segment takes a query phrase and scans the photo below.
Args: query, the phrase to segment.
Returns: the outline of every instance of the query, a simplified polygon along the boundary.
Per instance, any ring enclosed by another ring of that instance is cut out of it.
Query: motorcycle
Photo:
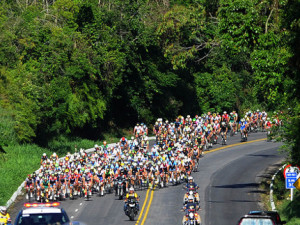
[[[134,217],[138,214],[137,203],[136,199],[132,198],[129,198],[127,204],[127,209],[125,213],[129,218],[132,221],[134,221]]]
[[[116,186],[117,184],[117,190],[116,188],[117,193],[116,193],[119,198],[119,200],[123,199],[124,193],[124,180],[122,179],[120,179],[118,180]]]
[[[196,218],[195,217],[195,210],[193,209],[189,209],[188,211],[187,209],[186,215],[184,217],[183,223],[181,224],[186,225],[198,225],[197,222]]]

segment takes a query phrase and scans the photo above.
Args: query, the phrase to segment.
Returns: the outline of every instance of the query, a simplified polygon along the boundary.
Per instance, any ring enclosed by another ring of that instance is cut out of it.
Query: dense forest
[[[294,124],[299,122],[299,114],[300,20],[300,0],[15,0],[1,0],[0,8],[0,145],[5,146],[14,143],[35,143],[42,144],[57,136],[69,134],[92,138],[96,134],[112,127],[129,127],[138,120],[150,124],[156,117],[173,118],[180,114],[200,114],[207,111],[236,110],[242,114],[247,109],[261,109],[272,111],[290,108],[294,109]],[[294,139],[299,143],[297,134]]]

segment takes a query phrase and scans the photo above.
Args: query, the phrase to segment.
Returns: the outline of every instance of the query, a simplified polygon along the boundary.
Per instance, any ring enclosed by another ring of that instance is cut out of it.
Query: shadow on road
[[[227,185],[213,186],[213,188],[247,188],[251,187],[251,188],[255,187],[259,187],[259,184],[257,183],[246,183],[242,184],[233,184]]]

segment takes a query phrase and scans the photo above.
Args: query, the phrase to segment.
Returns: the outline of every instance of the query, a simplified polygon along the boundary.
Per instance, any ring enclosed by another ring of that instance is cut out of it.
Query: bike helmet
[[[189,195],[188,198],[188,200],[194,200],[193,196]]]
[[[193,181],[194,180],[192,176],[189,176],[188,178],[189,182],[191,179]]]
[[[130,186],[129,191],[134,191],[134,189],[135,188],[131,187]]]
[[[7,212],[7,208],[5,206],[1,206],[0,209],[1,214],[5,215]]]

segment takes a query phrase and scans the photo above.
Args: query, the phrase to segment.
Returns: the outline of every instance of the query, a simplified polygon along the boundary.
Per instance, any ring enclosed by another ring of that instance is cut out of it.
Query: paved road
[[[269,166],[277,164],[282,160],[284,156],[280,155],[277,150],[280,145],[279,143],[260,141],[249,143],[253,140],[257,140],[265,137],[265,133],[252,134],[248,139],[248,143],[215,151],[213,150],[221,146],[216,146],[206,154],[200,161],[199,171],[193,175],[200,187],[199,194],[200,194],[202,211],[200,213],[204,225],[224,225],[235,224],[239,217],[251,209],[257,209],[259,200],[258,192],[259,178]],[[142,225],[145,224],[181,224],[183,214],[179,211],[182,205],[182,199],[185,192],[180,185],[152,191],[138,191],[141,199],[141,210],[147,195],[147,203],[144,208],[143,213],[139,221],[132,222],[123,214],[123,202],[116,199],[114,195],[108,195],[104,197],[99,197],[93,196],[92,201],[85,201],[81,199],[71,201],[68,200],[62,203],[72,220],[81,221],[88,225],[103,224],[107,225],[120,224]],[[235,136],[228,141],[228,145],[239,143],[240,138]],[[20,208],[20,204],[24,201],[20,201],[15,207],[12,217],[13,219],[16,213]]]

